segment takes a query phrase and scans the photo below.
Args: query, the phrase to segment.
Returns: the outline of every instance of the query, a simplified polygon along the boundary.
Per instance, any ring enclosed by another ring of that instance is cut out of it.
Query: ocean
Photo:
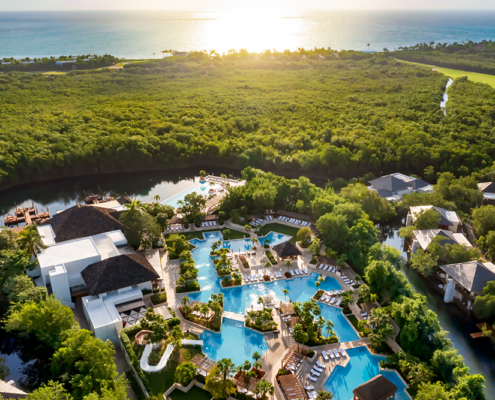
[[[495,10],[473,11],[321,11],[265,13],[255,10],[239,12],[108,11],[70,11],[0,12],[0,58],[9,57],[17,58],[89,54],[108,54],[129,59],[163,57],[162,50],[192,51],[201,50],[214,50],[222,54],[231,49],[244,49],[257,52],[269,49],[279,50],[318,47],[372,51],[379,51],[431,41],[445,43],[461,42],[468,39],[474,41],[495,39]]]

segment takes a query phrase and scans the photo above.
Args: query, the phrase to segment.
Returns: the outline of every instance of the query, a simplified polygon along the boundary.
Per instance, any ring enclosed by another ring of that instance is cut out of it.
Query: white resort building
[[[65,305],[74,308],[77,297],[82,299],[84,313],[95,336],[103,339],[118,340],[118,330],[123,329],[122,315],[127,317],[126,312],[138,313],[144,306],[142,289],[151,290],[153,282],[158,282],[160,276],[145,257],[137,253],[128,245],[119,220],[120,210],[95,206],[81,206],[77,205],[55,215],[50,219],[39,225],[38,229],[43,242],[47,247],[36,254],[39,266],[28,274],[36,279],[36,284],[46,286],[49,293],[53,293]]]
[[[389,201],[399,201],[403,195],[412,193],[413,192],[425,192],[432,193],[434,189],[432,185],[420,179],[412,177],[399,173],[393,173],[395,174],[386,175],[371,181],[369,183],[368,189],[378,192],[381,198],[385,198]]]
[[[411,252],[414,254],[420,248],[424,251],[426,251],[431,243],[438,237],[442,246],[446,244],[458,244],[463,246],[468,249],[470,249],[473,247],[466,237],[461,233],[455,233],[450,230],[440,229],[430,229],[428,230],[417,230],[413,231],[414,237],[412,243],[412,248]]]
[[[407,217],[406,226],[411,226],[417,219],[421,214],[431,209],[435,210],[440,217],[437,228],[440,229],[449,230],[456,233],[461,233],[461,222],[459,218],[455,212],[446,210],[442,208],[430,205],[428,206],[416,206],[410,207],[410,211]]]

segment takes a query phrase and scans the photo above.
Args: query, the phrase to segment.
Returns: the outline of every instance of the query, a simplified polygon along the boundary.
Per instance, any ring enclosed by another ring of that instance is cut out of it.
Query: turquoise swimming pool
[[[198,181],[195,185],[179,193],[174,196],[162,201],[162,204],[171,205],[174,209],[179,207],[178,201],[183,200],[186,195],[195,192],[198,194],[206,195],[211,187],[208,183],[201,183]],[[220,188],[219,184],[214,186],[215,190],[216,189]]]
[[[280,300],[286,298],[282,290],[289,289],[288,299],[301,302],[309,300],[316,291],[315,283],[320,275],[313,272],[309,276],[297,278],[288,281],[284,280],[266,283],[255,283],[229,289],[222,289],[211,260],[210,253],[212,243],[222,239],[220,231],[204,232],[205,240],[194,239],[189,241],[197,247],[191,252],[199,272],[198,280],[201,286],[201,292],[191,293],[187,296],[192,300],[207,302],[212,293],[223,292],[225,297],[224,310],[244,315],[244,310],[256,302],[260,295],[271,293]],[[334,322],[336,332],[342,342],[357,340],[358,336],[342,314],[340,309],[327,305],[321,304],[322,315]],[[335,278],[327,277],[320,287],[325,290],[340,290],[341,286]],[[272,238],[274,242],[283,238],[276,233]],[[241,239],[240,241],[230,241],[233,242],[245,242]],[[286,241],[289,237],[283,235]]]
[[[352,390],[376,376],[382,374],[397,386],[398,390],[394,399],[399,400],[411,400],[405,391],[405,385],[396,372],[384,371],[379,371],[379,361],[386,359],[380,356],[372,355],[366,347],[349,348],[346,351],[350,359],[345,367],[337,365],[325,383],[324,386],[327,391],[331,391],[334,395],[334,399],[339,400],[348,400],[353,398]]]
[[[211,359],[217,361],[223,358],[230,358],[237,366],[247,360],[253,363],[252,354],[257,351],[262,355],[268,350],[268,346],[263,334],[254,331],[249,329],[245,329],[243,322],[236,321],[228,318],[224,318],[221,333],[214,333],[206,330],[199,338],[204,341],[203,346],[203,352]]]

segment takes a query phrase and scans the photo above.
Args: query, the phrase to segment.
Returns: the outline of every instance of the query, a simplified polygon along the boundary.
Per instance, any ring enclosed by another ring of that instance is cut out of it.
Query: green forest
[[[355,52],[335,52],[328,50],[323,61],[317,61],[314,51],[301,61],[301,56],[284,52],[273,56],[254,57],[248,53],[236,52],[220,57],[198,53],[186,58],[170,57],[161,60],[131,63],[122,70],[103,69],[71,72],[64,75],[50,75],[10,72],[0,76],[0,188],[43,179],[99,173],[183,167],[206,164],[242,168],[251,166],[282,173],[298,173],[325,178],[361,176],[370,172],[377,174],[398,171],[422,175],[426,167],[461,176],[491,165],[495,157],[495,89],[460,78],[450,87],[446,117],[439,106],[447,80],[446,76],[392,60],[386,53],[373,55]]]
[[[480,42],[474,42],[469,40],[462,43],[445,44],[432,42],[420,44],[409,47],[399,47],[399,51],[390,54],[399,59],[415,62],[423,63],[442,67],[493,75],[495,74],[495,42],[485,40]]]

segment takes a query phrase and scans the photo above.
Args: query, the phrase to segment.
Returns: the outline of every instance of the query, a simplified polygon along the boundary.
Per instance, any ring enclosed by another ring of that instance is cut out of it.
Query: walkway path
[[[225,311],[223,311],[223,317],[242,322],[246,321],[245,320],[245,316],[237,313]]]

